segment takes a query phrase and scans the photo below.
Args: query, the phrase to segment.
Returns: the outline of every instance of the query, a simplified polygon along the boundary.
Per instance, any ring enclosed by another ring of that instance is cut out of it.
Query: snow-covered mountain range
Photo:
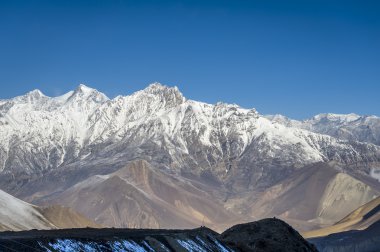
[[[274,122],[280,123],[290,127],[302,128],[314,132],[329,135],[341,139],[351,141],[356,141],[372,143],[380,146],[380,117],[369,115],[362,116],[355,114],[334,114],[328,113],[326,114],[319,114],[309,119],[302,121],[293,120],[281,115],[270,115],[266,117]]]
[[[112,99],[94,89],[81,85],[74,90],[58,97],[47,97],[41,91],[35,90],[21,96],[6,100],[0,100],[0,188],[29,201],[48,200],[78,183],[94,176],[112,174],[134,160],[144,160],[157,169],[181,180],[190,180],[204,186],[203,190],[210,192],[225,201],[229,198],[243,193],[266,189],[289,177],[292,173],[311,163],[335,161],[341,164],[344,171],[370,179],[370,171],[379,167],[380,155],[380,118],[374,116],[340,115],[319,115],[307,121],[295,121],[282,116],[263,116],[254,109],[245,109],[233,104],[218,103],[210,104],[186,99],[177,88],[154,83],[145,89],[126,96],[118,96]]]
[[[0,101],[0,168],[3,173],[13,173],[38,174],[48,170],[61,168],[71,163],[102,158],[106,156],[127,161],[141,156],[166,168],[210,170],[220,178],[225,178],[235,170],[247,167],[269,165],[280,162],[282,166],[292,166],[299,167],[305,164],[320,161],[336,160],[343,163],[353,163],[379,161],[380,148],[376,146],[379,133],[380,118],[374,117],[361,117],[354,115],[341,116],[337,115],[319,115],[310,120],[299,122],[280,117],[274,117],[269,120],[254,109],[244,109],[236,105],[220,103],[213,105],[186,99],[176,87],[172,88],[155,83],[145,89],[128,96],[119,96],[111,100],[98,91],[82,85],[75,90],[58,97],[47,97],[37,90],[32,91],[23,96]],[[366,140],[375,144],[354,142],[344,140]],[[372,130],[372,135],[360,130],[365,127]],[[264,171],[258,171],[257,180],[264,176]]]

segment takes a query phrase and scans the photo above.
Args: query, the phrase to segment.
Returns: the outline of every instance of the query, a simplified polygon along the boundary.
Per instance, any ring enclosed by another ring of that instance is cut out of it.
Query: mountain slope
[[[37,207],[22,201],[0,190],[0,209],[1,207],[0,216],[0,230],[15,230],[40,229],[46,229],[57,228],[39,212]]]
[[[354,178],[348,174],[341,172],[341,167],[335,164],[317,163],[304,168],[296,172],[286,180],[268,189],[254,199],[251,207],[253,216],[260,218],[274,216],[284,219],[291,223],[299,230],[315,229],[316,227],[330,225],[341,219],[359,206],[370,201],[380,194],[379,187],[372,187]]]
[[[73,211],[69,209],[58,206],[54,206],[47,208],[40,208],[20,200],[0,190],[0,231],[10,230],[17,231],[21,230],[40,229],[70,228],[81,227],[100,227],[100,226]]]
[[[335,224],[331,226],[325,228],[314,230],[308,232],[304,232],[303,236],[307,238],[326,236],[333,233],[338,233],[351,230],[362,230],[367,228],[371,225],[380,220],[380,197],[377,198],[365,204],[352,212],[344,218]]]
[[[203,190],[199,189],[184,179],[180,180],[170,175],[153,168],[146,161],[136,161],[115,172],[107,175],[97,175],[83,181],[50,199],[46,199],[44,204],[60,203],[70,207],[106,226],[113,227],[166,228],[192,228],[203,224],[220,230],[224,227],[239,220],[235,214],[224,209],[222,205]]]
[[[327,236],[323,237],[319,237],[308,239],[308,241],[312,243],[317,247],[319,251],[324,252],[348,252],[352,251],[369,252],[378,251],[380,244],[380,221],[378,221],[373,224],[367,228],[363,230],[354,230],[331,234]]]
[[[40,207],[40,211],[45,218],[55,225],[58,229],[73,228],[87,228],[85,227],[100,228],[104,226],[98,224],[82,215],[70,208],[59,205],[52,205],[47,207]]]

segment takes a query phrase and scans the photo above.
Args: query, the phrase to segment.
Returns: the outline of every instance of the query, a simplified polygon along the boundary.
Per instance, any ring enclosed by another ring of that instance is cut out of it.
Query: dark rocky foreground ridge
[[[163,251],[218,251],[227,252],[234,251],[239,252],[248,251],[276,251],[313,252],[318,250],[305,240],[290,226],[281,220],[275,219],[265,219],[260,221],[237,225],[227,230],[223,233],[219,234],[205,227],[189,230],[132,229],[95,229],[91,228],[77,229],[45,230],[35,230],[16,232],[4,232],[0,233],[0,251],[136,251],[140,252]]]
[[[371,252],[380,251],[380,221],[378,221],[373,224],[367,228],[363,230],[354,230],[332,234],[324,237],[314,238],[308,240],[317,246],[318,250],[321,252],[345,252],[350,251]]]
[[[250,251],[255,252],[278,251],[317,251],[317,249],[311,244],[305,241],[299,233],[289,225],[283,221],[275,218],[271,219],[267,218],[259,221],[243,224],[239,224],[232,227],[222,233],[219,238],[235,251]]]

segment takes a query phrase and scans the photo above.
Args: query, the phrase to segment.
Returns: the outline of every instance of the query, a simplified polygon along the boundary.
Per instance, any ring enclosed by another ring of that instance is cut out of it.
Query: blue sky
[[[40,1],[0,0],[0,98],[7,98],[22,94],[36,88],[51,96],[58,95],[73,89],[81,82],[93,87],[112,97],[120,94],[127,95],[156,81],[172,86],[177,85],[186,97],[211,103],[221,101],[238,104],[248,108],[256,108],[260,113],[269,114],[279,113],[298,119],[306,118],[321,112],[371,114],[380,115],[380,1],[293,0],[233,1],[178,1],[70,0]]]

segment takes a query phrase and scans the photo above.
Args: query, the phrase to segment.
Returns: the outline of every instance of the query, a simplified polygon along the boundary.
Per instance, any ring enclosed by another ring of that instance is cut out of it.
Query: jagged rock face
[[[103,94],[81,84],[76,90],[59,97],[50,98],[37,91],[33,91],[23,96],[0,101],[0,164],[1,174],[0,183],[4,189],[15,192],[26,183],[53,171],[78,170],[93,166],[109,171],[118,169],[130,161],[138,159],[146,160],[155,166],[179,174],[184,172],[198,175],[208,173],[221,183],[227,185],[235,191],[241,191],[272,185],[296,169],[310,163],[333,160],[348,164],[379,162],[380,148],[374,145],[355,142],[351,143],[325,135],[316,134],[306,130],[289,127],[275,123],[259,115],[254,109],[248,110],[238,106],[220,103],[212,105],[185,99],[177,88],[170,88],[156,83],[143,90],[128,96],[109,99]]]

